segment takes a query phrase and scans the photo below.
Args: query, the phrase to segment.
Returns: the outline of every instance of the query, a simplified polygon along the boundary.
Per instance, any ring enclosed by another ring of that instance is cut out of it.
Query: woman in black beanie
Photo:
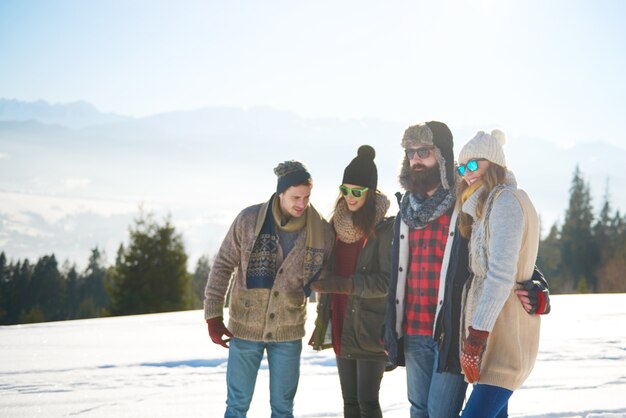
[[[377,170],[374,162],[375,150],[366,144],[358,148],[358,154],[345,169],[339,195],[331,221],[337,238],[332,260],[333,271],[311,284],[311,288],[321,294],[318,304],[315,328],[310,344],[317,350],[334,347],[344,403],[344,417],[382,417],[378,394],[387,359],[382,343],[382,328],[384,322],[390,270],[390,250],[393,233],[393,218],[384,218],[390,204],[386,196],[377,190]]]

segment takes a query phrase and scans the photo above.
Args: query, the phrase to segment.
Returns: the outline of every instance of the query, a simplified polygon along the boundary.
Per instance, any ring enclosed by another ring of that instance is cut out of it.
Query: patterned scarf
[[[338,205],[336,206],[332,221],[338,239],[345,243],[350,244],[358,241],[363,238],[363,233],[353,225],[352,212],[348,209],[346,201],[342,198]],[[390,201],[385,195],[377,194],[375,203],[376,207],[375,222],[376,226],[383,219],[390,206]]]
[[[455,188],[445,189],[440,185],[432,196],[426,197],[408,192],[404,195],[400,204],[400,210],[402,219],[410,228],[417,229],[423,229],[431,222],[447,212],[454,206],[456,198],[456,193]]]
[[[277,221],[280,217],[279,198],[274,194],[269,200],[262,205],[257,218],[255,232],[257,237],[251,253],[246,274],[246,280],[247,288],[272,288],[277,270],[277,252],[278,248]],[[286,225],[278,227],[288,232],[294,232],[306,227],[305,253],[303,264],[305,293],[308,285],[320,271],[324,260],[325,234],[324,219],[310,204],[301,218],[292,218]]]

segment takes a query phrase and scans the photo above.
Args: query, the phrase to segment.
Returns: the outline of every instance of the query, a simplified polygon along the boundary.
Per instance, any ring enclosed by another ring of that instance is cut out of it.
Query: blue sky
[[[292,111],[306,117],[370,117],[409,123],[433,119],[445,120],[451,127],[504,128],[507,133],[545,138],[563,144],[600,140],[626,148],[626,129],[621,121],[626,113],[626,45],[626,3],[621,1],[425,1],[319,1],[315,2],[269,1],[57,1],[5,0],[0,3],[0,97],[30,100],[44,99],[54,103],[86,99],[102,110],[136,116],[208,106],[245,106],[266,105]]]
[[[623,211],[626,204],[620,157],[626,148],[626,27],[626,2],[599,0],[353,1],[294,1],[0,0],[0,98],[59,103],[87,100],[102,111],[140,117],[165,112],[213,106],[244,108],[267,106],[296,113],[305,118],[374,118],[394,123],[344,122],[350,126],[398,126],[398,131],[373,129],[343,138],[340,131],[327,131],[317,144],[340,137],[344,152],[367,141],[377,149],[381,185],[387,194],[397,190],[397,167],[402,127],[428,120],[446,121],[455,135],[455,151],[477,130],[504,129],[513,151],[507,158],[521,183],[532,195],[547,226],[560,219],[566,207],[570,176],[576,160],[592,183],[597,209],[608,178],[615,206]],[[110,176],[106,156],[88,153],[75,162],[76,150],[55,150],[67,159],[50,161],[51,148],[33,149],[19,141],[7,141],[0,151],[0,248],[17,257],[34,257],[51,252],[75,261],[87,260],[89,246],[103,245],[111,256],[127,234],[126,228],[141,203],[160,214],[170,212],[187,239],[192,254],[213,253],[238,209],[266,198],[265,180],[274,181],[270,162],[253,191],[214,202],[205,190],[236,188],[242,175],[233,163],[265,165],[252,153],[236,153],[224,162],[230,171],[225,182],[219,168],[206,164],[204,155],[162,154],[166,183],[155,182],[148,169],[157,144],[147,142],[137,153],[143,157],[124,166],[118,159]],[[317,176],[314,203],[327,214],[336,193],[334,173],[341,173],[344,163],[328,168],[329,160],[304,151]],[[588,147],[580,143],[602,141],[622,148]],[[325,120],[303,125],[334,127],[341,125]],[[565,151],[543,141],[578,146]],[[269,143],[272,134],[263,140],[278,153],[286,147]],[[344,160],[344,155],[333,155],[335,161]],[[305,150],[314,140],[297,149]]]

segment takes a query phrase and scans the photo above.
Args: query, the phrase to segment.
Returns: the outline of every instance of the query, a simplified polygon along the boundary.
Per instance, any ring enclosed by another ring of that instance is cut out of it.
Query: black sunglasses
[[[432,150],[432,148],[430,147],[419,147],[421,148],[413,149],[405,149],[405,153],[406,157],[410,160],[414,158],[415,154],[421,159],[424,159],[429,157]]]

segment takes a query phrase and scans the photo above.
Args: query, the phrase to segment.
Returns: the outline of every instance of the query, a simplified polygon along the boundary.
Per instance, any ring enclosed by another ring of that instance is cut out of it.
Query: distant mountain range
[[[123,116],[110,113],[102,113],[91,104],[84,101],[80,101],[64,104],[51,104],[46,101],[41,100],[34,102],[25,102],[17,100],[5,99],[0,99],[0,121],[37,121],[47,124],[55,124],[71,128],[81,128],[87,126],[117,122],[130,119]]]
[[[142,203],[159,214],[171,213],[174,222],[183,233],[192,259],[203,253],[214,253],[232,219],[243,207],[267,199],[276,184],[272,169],[280,160],[297,159],[306,162],[315,180],[312,202],[325,214],[329,215],[344,168],[356,154],[359,145],[370,144],[376,149],[380,189],[390,196],[399,189],[397,176],[402,154],[400,139],[405,128],[414,121],[405,123],[368,119],[308,119],[291,112],[262,107],[247,109],[214,107],[135,118],[101,112],[88,102],[57,104],[0,99],[0,248],[15,258],[31,257],[53,252],[77,262],[86,260],[89,248],[98,245],[106,249],[112,259],[118,244],[127,238],[127,228]],[[591,186],[595,206],[598,210],[608,181],[613,206],[626,211],[626,171],[621,169],[626,158],[626,150],[602,142],[584,143],[565,149],[545,139],[527,136],[509,137],[505,147],[508,163],[515,173],[521,186],[528,190],[544,222],[544,230],[563,216],[568,203],[569,188],[576,163]],[[455,152],[480,127],[452,127],[456,143]],[[398,208],[393,204],[390,214]]]

